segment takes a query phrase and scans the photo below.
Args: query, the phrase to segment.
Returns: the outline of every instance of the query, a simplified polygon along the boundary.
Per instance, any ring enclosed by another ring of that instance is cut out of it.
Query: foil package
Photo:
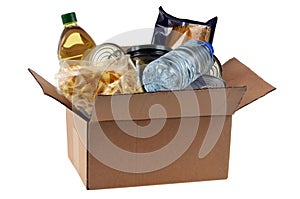
[[[188,19],[183,19],[175,17],[171,15],[164,11],[160,5],[158,17],[156,22],[152,39],[151,43],[158,45],[164,45],[169,47],[173,49],[178,47],[188,40],[192,39],[196,39],[204,42],[208,42],[212,44],[215,30],[218,18],[214,17],[206,22],[202,22]]]

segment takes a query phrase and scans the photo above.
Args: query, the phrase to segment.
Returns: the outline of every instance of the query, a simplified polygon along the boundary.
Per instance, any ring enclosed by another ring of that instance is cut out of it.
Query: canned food
[[[151,62],[165,54],[172,50],[172,49],[166,46],[162,45],[154,45],[150,44],[148,45],[143,45],[133,46],[127,49],[126,52],[126,53],[130,55],[131,58],[135,65],[136,65],[140,80],[142,84],[142,86],[144,89],[142,79],[143,72],[146,66]]]
[[[122,48],[115,44],[111,43],[104,43],[100,45],[98,45],[85,53],[83,57],[84,60],[92,62],[99,62],[111,59],[115,59],[125,54],[125,53],[122,49]]]
[[[220,78],[222,77],[222,67],[220,62],[216,56],[214,55],[213,54],[213,58],[214,62],[213,65],[211,69],[207,74],[208,75],[214,76]]]
[[[224,80],[220,78],[214,76],[208,75],[202,75],[191,84],[187,89],[194,89],[211,88],[221,88],[226,86],[226,84]]]
[[[126,52],[126,53],[130,55],[132,60],[135,62],[133,63],[139,62],[139,65],[143,65],[147,64],[163,55],[172,50],[172,49],[166,46],[162,45],[154,45],[148,44],[150,45],[143,45],[133,46],[127,49]]]

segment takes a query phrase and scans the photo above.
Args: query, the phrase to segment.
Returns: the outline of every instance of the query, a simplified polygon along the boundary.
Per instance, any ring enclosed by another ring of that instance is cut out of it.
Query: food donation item
[[[145,64],[147,64],[163,55],[168,52],[172,50],[172,49],[166,46],[162,45],[157,45],[147,44],[145,45],[141,45],[133,46],[127,49],[125,53],[130,54],[131,59],[135,62],[134,63],[138,61],[140,65]]]
[[[99,62],[104,61],[110,59],[115,59],[125,54],[125,53],[122,48],[115,44],[111,43],[104,43],[100,45],[98,45],[86,51],[83,56],[83,60],[89,61],[92,62]]]
[[[87,117],[92,113],[93,107],[95,100],[95,96],[98,86],[98,80],[102,74],[86,66],[89,63],[85,63],[76,61],[61,61],[61,66],[63,69],[57,74],[58,84],[58,89],[67,99],[71,101],[73,105]]]
[[[172,50],[172,49],[166,46],[160,45],[155,45],[148,44],[144,45],[141,45],[133,46],[127,49],[125,53],[129,54],[135,65],[136,66],[139,73],[139,77],[141,81],[142,80],[142,76],[144,69],[147,65],[148,64],[158,58]]]
[[[165,12],[161,6],[159,8],[159,14],[156,22],[154,31],[151,44],[165,45],[173,49],[178,47],[184,43],[188,40],[193,39],[211,43],[212,45],[215,30],[217,22],[218,17],[215,17],[206,22],[201,22],[187,19],[183,19],[177,18]]]
[[[65,97],[71,101],[73,105],[87,117],[89,118],[93,110],[96,95],[106,95],[121,94],[138,93],[143,91],[139,82],[138,74],[128,54],[117,58],[100,62],[91,62],[80,60],[64,60],[60,61],[61,68],[56,77],[58,81],[58,89]]]
[[[224,80],[215,76],[207,75],[203,75],[201,76],[189,85],[186,89],[195,89],[212,88],[222,88],[226,86],[226,84]]]
[[[64,29],[62,33],[59,41],[58,50],[58,57],[61,61],[61,59],[66,60],[80,60],[85,52],[89,49],[96,46],[95,42],[93,40],[87,32],[79,26],[77,24],[76,14],[73,12],[65,14],[64,13],[61,17],[64,25]]]
[[[207,42],[203,42],[198,40],[189,40],[178,48],[173,50],[150,63],[146,67],[143,73],[143,80],[144,87],[147,92],[159,91],[168,90],[180,90],[185,88],[191,84],[195,80],[200,76],[205,74],[212,68],[213,62],[213,48],[211,44]]]
[[[213,65],[211,69],[208,73],[205,74],[213,76],[220,78],[222,78],[222,66],[220,62],[216,56],[214,55],[213,54],[213,58],[214,62]]]

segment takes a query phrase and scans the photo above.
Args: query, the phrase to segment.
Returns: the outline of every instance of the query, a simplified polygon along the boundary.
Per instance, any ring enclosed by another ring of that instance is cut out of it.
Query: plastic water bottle
[[[146,91],[148,92],[168,90],[180,90],[185,88],[191,84],[195,80],[202,75],[207,73],[212,67],[213,63],[213,46],[209,43],[196,40],[189,40],[179,47],[175,49],[155,60],[149,63],[146,67],[143,72],[142,82]]]

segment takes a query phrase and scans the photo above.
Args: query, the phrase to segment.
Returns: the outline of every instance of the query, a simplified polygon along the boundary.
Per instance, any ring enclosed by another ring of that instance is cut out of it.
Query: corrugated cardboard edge
[[[87,165],[88,160],[87,155],[87,140],[88,122],[86,121],[70,110],[66,108],[66,120],[68,147],[68,156],[74,167],[77,171],[82,181],[87,188],[87,180],[88,182],[87,173],[88,172]]]
[[[224,64],[223,65],[223,78],[226,82],[228,87],[233,86],[247,86],[247,90],[242,99],[237,109],[238,110],[251,103],[271,92],[275,90],[276,88],[270,84],[268,83],[259,76],[236,58],[233,58],[229,60]]]

